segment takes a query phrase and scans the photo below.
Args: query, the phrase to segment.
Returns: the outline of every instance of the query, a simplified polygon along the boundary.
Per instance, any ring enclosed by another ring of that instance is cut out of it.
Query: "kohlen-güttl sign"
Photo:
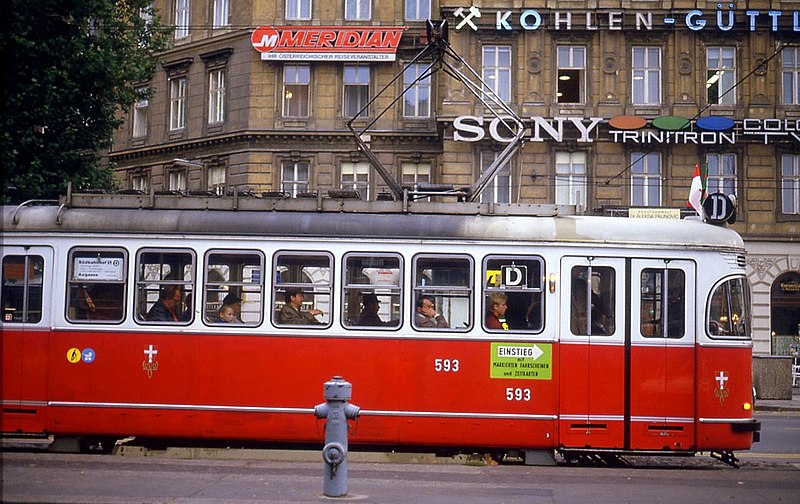
[[[366,26],[362,27],[344,26],[260,26],[251,33],[251,42],[255,50],[259,52],[262,60],[299,61],[395,61],[397,49],[403,34],[407,27],[386,27]]]

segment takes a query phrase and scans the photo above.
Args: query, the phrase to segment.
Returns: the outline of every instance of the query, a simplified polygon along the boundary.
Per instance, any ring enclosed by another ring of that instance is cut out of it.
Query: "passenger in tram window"
[[[507,304],[508,296],[504,293],[495,291],[489,294],[487,300],[487,307],[488,309],[485,320],[486,329],[497,329],[508,330],[509,326],[506,319]]]
[[[162,286],[158,302],[154,304],[148,312],[146,316],[146,321],[156,321],[179,322],[183,320],[183,313],[178,309],[183,298],[183,294],[180,286],[173,285]]]
[[[223,304],[218,311],[218,317],[217,322],[228,323],[241,323],[241,321],[237,318],[235,308],[233,305],[227,304]]]
[[[388,324],[382,320],[378,314],[380,305],[380,302],[377,295],[369,293],[362,296],[362,305],[363,307],[359,316],[357,325],[362,326],[383,326]]]
[[[449,328],[449,324],[445,317],[437,312],[435,308],[435,301],[433,297],[429,295],[422,295],[418,300],[416,304],[416,310],[414,322],[416,327],[429,328]]]
[[[321,315],[322,311],[318,309],[312,309],[308,311],[301,311],[301,306],[305,299],[304,294],[300,288],[288,288],[285,293],[285,303],[280,313],[280,319],[283,324],[304,325],[318,325],[323,323],[316,319],[316,315]]]
[[[91,314],[95,312],[97,308],[93,298],[90,293],[93,289],[95,285],[82,285],[78,287],[77,308],[78,313],[75,318],[80,319],[89,320],[92,318]]]

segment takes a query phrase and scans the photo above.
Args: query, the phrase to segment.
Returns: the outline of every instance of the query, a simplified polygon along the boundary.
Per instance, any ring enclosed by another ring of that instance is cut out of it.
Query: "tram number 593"
[[[434,362],[434,370],[437,372],[458,372],[460,369],[460,363],[458,359],[445,359],[437,358]]]
[[[506,401],[531,401],[531,390],[528,388],[517,388],[508,387],[506,390]]]

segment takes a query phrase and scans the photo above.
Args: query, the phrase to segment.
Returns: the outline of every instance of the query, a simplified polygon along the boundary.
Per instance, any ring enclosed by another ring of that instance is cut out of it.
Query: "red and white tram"
[[[4,206],[2,262],[2,433],[80,438],[142,437],[316,443],[323,437],[312,407],[321,401],[322,384],[337,374],[353,384],[353,401],[363,412],[349,438],[352,444],[456,450],[581,452],[689,454],[708,450],[735,464],[734,450],[747,450],[758,437],[759,423],[753,419],[749,290],[741,238],[733,231],[695,221],[563,215],[566,208],[486,204],[265,198],[198,198],[164,195],[74,195],[55,205]],[[487,326],[488,297],[503,293],[505,330]],[[446,324],[419,324],[417,304],[424,298]],[[221,304],[238,300],[233,324],[218,318]],[[285,321],[288,306],[307,315],[301,325]],[[163,298],[170,305],[167,320],[152,315]]]

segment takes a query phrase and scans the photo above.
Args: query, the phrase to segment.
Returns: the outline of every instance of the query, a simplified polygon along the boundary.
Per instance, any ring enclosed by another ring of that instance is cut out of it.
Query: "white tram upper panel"
[[[295,238],[448,241],[530,242],[620,246],[649,248],[712,249],[742,252],[744,245],[740,236],[732,230],[703,223],[698,220],[622,218],[572,215],[571,207],[505,204],[404,202],[384,201],[377,202],[325,199],[298,200],[294,199],[204,198],[173,196],[152,197],[127,195],[75,195],[62,205],[3,207],[3,233],[8,236],[15,233],[124,234],[266,237]]]

